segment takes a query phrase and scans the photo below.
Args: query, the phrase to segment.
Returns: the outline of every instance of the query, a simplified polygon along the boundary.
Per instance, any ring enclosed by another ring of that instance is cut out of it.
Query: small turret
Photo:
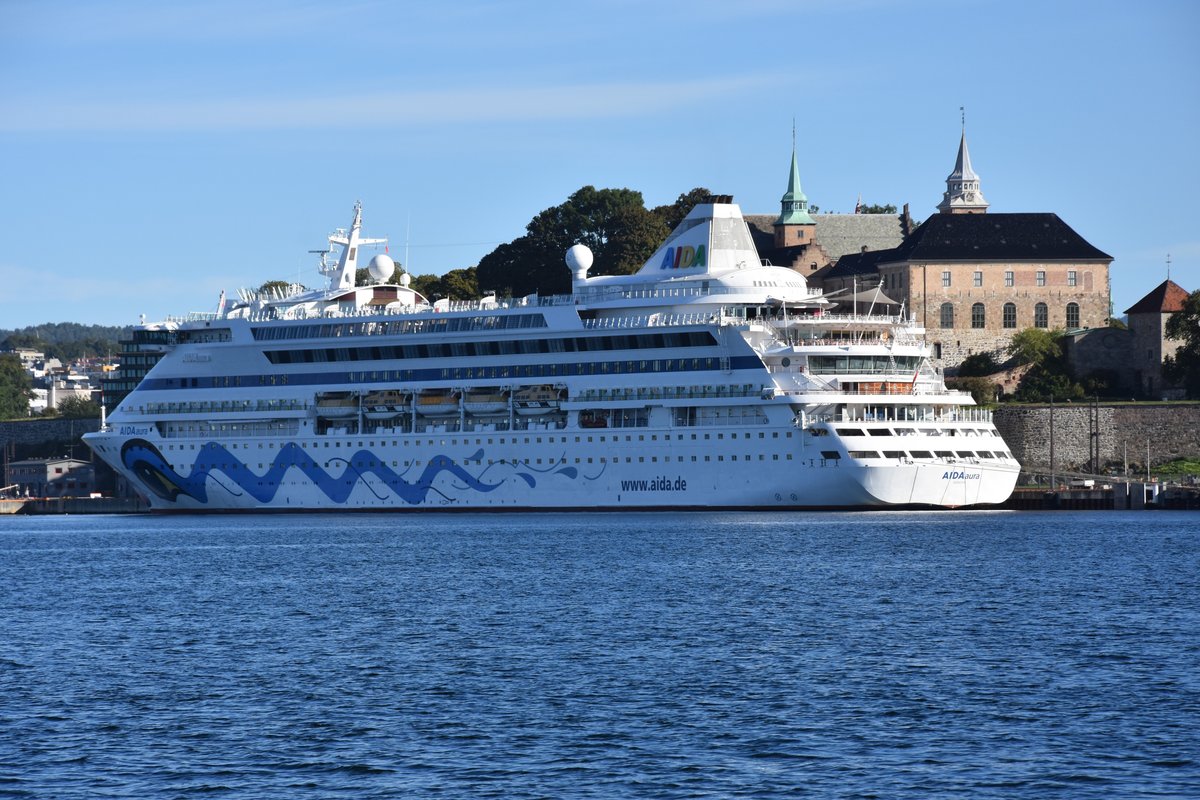
[[[946,179],[947,187],[942,201],[937,207],[940,213],[960,214],[971,213],[985,213],[989,205],[981,193],[979,176],[973,171],[965,138],[965,121],[954,169]]]

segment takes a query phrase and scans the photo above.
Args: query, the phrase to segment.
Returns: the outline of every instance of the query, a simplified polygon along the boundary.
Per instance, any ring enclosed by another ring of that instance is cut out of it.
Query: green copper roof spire
[[[787,190],[781,199],[781,213],[774,225],[783,225],[816,224],[808,211],[808,199],[801,189],[799,173],[793,131],[793,149],[791,161],[791,170]]]

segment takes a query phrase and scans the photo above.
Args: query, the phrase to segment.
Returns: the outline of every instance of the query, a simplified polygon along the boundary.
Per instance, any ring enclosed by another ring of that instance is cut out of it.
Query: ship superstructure
[[[954,507],[1003,502],[1010,494],[1020,469],[989,417],[967,393],[950,391],[930,364],[922,330],[901,315],[833,313],[833,304],[794,271],[761,263],[739,209],[728,196],[698,205],[635,275],[588,277],[592,254],[578,244],[566,254],[573,276],[571,295],[429,303],[402,275],[398,286],[387,282],[395,265],[383,254],[370,260],[371,286],[353,286],[359,246],[380,241],[362,239],[360,207],[350,229],[330,236],[331,248],[341,247],[336,266],[321,258],[327,287],[247,291],[217,312],[141,326],[166,352],[96,433],[84,437],[96,453],[144,492],[155,510],[771,508]]]

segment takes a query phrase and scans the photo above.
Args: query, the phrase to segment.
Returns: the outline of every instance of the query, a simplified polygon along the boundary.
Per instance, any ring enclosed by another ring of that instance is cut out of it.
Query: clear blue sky
[[[116,324],[215,307],[219,292],[282,278],[319,284],[312,255],[362,200],[366,235],[392,237],[391,254],[420,274],[473,265],[499,243],[515,239],[533,216],[585,185],[639,189],[650,207],[699,185],[734,196],[746,213],[776,213],[786,184],[794,117],[803,187],[812,204],[848,213],[860,194],[867,203],[909,203],[918,219],[935,213],[959,143],[959,106],[965,106],[972,159],[993,212],[1054,211],[1092,243],[1113,256],[1113,303],[1118,314],[1164,278],[1170,252],[1173,278],[1190,291],[1200,287],[1200,158],[1200,4],[1193,0],[1129,2],[1102,0],[749,0],[513,2],[462,0],[448,3],[216,0],[0,0],[0,328],[60,320]]]

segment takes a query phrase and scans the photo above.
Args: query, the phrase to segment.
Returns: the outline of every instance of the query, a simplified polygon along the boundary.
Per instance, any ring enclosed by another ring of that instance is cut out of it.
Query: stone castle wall
[[[1131,470],[1145,470],[1147,442],[1149,443],[1151,467],[1178,458],[1200,459],[1200,404],[1190,403],[1166,404],[1076,404],[1055,404],[1053,411],[1055,466],[1060,471],[1087,471],[1093,440],[1098,448],[1100,468],[1122,465],[1127,454]],[[1050,468],[1051,410],[1049,405],[1009,406],[998,407],[994,415],[995,424],[1019,462],[1028,470],[1044,470]]]
[[[44,443],[74,441],[83,434],[99,430],[99,419],[38,419],[0,422],[0,452],[10,445],[35,445]]]

